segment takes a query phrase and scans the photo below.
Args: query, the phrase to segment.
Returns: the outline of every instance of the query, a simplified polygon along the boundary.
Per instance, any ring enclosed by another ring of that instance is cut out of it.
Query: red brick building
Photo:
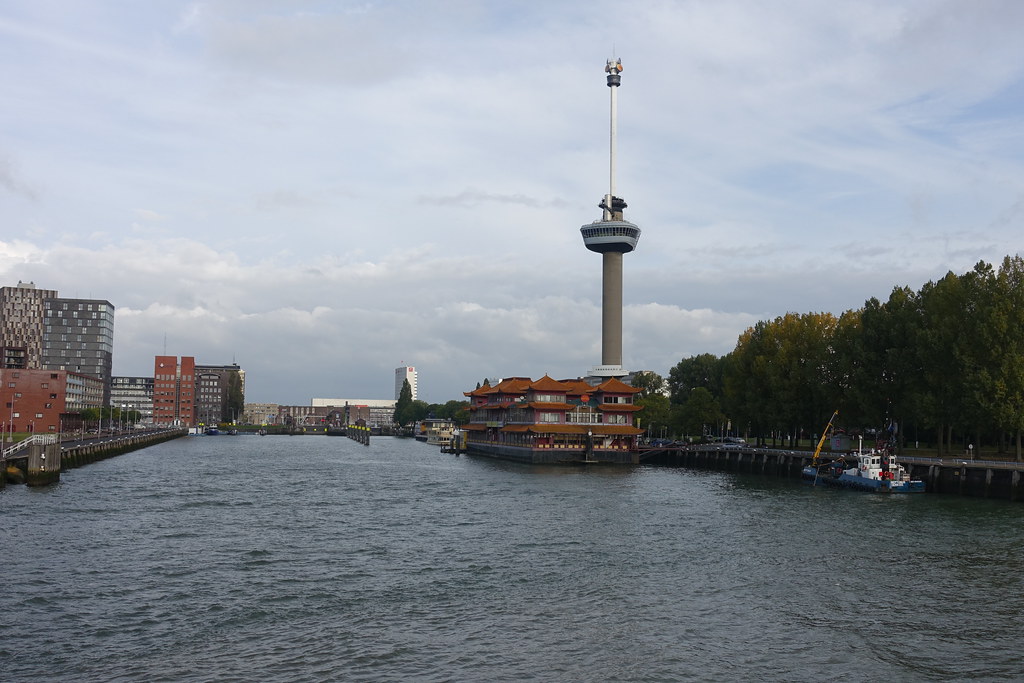
[[[6,432],[16,432],[56,433],[63,428],[76,427],[81,423],[80,412],[87,408],[102,408],[104,385],[101,379],[65,370],[25,369],[1,369],[0,374],[0,403],[3,407],[0,417]]]
[[[176,426],[191,427],[196,421],[195,410],[196,400],[195,377],[195,357],[156,356],[154,364],[153,407],[153,423],[157,426]]]

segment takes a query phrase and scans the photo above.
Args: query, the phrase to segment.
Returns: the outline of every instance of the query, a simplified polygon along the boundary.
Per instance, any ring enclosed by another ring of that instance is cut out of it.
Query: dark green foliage
[[[396,405],[394,417],[394,422],[402,426],[409,424],[416,420],[412,417],[411,408],[413,403],[411,386],[406,378],[403,382]]]
[[[1021,436],[1024,431],[1024,259],[1018,256],[1006,257],[998,270],[983,261],[962,276],[951,273],[915,292],[906,286],[894,289],[886,303],[872,298],[860,310],[848,311],[837,319],[829,313],[787,314],[772,321],[761,321],[740,335],[733,353],[721,358],[706,354],[685,359],[670,371],[668,383],[673,404],[688,405],[696,388],[705,388],[740,432],[763,440],[819,433],[833,410],[841,410],[837,425],[853,433],[894,423],[899,426],[899,442],[931,441],[940,454],[961,453],[968,442],[979,450],[983,442],[1004,449],[1012,437],[1016,456],[1021,459]],[[679,413],[688,431],[693,428],[695,407]]]
[[[222,406],[222,410],[221,421],[234,424],[244,411],[244,398],[241,377],[238,371],[229,371],[227,378],[228,388],[226,398]]]

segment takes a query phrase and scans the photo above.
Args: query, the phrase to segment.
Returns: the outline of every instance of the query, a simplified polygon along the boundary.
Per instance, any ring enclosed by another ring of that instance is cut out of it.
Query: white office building
[[[395,369],[395,387],[394,396],[396,401],[400,398],[400,394],[404,381],[408,380],[411,388],[413,401],[418,399],[417,374],[415,367],[404,366]]]

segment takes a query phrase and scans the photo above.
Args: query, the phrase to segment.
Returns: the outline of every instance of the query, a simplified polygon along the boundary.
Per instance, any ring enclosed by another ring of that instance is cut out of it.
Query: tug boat
[[[810,484],[889,493],[925,493],[925,483],[921,480],[912,478],[903,466],[894,460],[892,440],[867,453],[859,453],[851,456],[856,463],[854,467],[848,467],[847,458],[839,458],[827,463],[819,463],[819,457],[822,446],[834,419],[838,414],[837,410],[830,420],[819,441],[810,465],[802,469],[802,478]]]
[[[855,455],[856,465],[849,469],[845,459],[838,459],[832,462],[804,468],[802,472],[803,479],[815,485],[819,485],[849,488],[877,492],[902,493],[921,493],[925,491],[925,483],[919,479],[913,479],[901,464],[895,462],[887,449]]]

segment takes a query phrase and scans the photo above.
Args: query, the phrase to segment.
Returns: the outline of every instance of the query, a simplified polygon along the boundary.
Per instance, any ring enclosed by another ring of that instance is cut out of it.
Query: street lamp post
[[[11,404],[10,425],[9,423],[10,431],[10,441],[12,445],[14,441],[13,437],[14,431],[14,409],[16,401],[16,393],[12,390],[11,397]]]

